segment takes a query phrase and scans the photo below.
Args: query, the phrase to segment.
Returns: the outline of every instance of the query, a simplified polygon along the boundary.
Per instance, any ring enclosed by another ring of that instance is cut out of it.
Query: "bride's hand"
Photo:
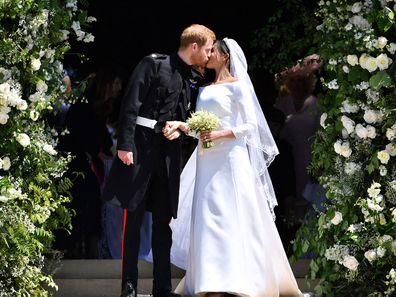
[[[200,137],[202,141],[212,141],[221,138],[235,138],[235,137],[232,131],[227,129],[223,130],[219,130],[208,132],[210,131],[204,131],[200,132]]]
[[[169,135],[173,133],[177,130],[181,130],[183,132],[187,134],[188,132],[188,127],[186,123],[181,121],[167,121],[163,130],[165,136],[166,138],[168,134]]]
[[[181,132],[179,131],[183,131],[184,133],[188,133],[188,129],[186,123],[179,121],[167,121],[164,128],[163,129],[163,133],[165,137],[169,140],[173,140],[177,138],[181,135]]]

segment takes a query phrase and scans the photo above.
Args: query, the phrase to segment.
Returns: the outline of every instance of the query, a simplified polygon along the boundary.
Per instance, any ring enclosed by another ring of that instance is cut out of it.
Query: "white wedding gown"
[[[171,227],[173,231],[172,263],[186,270],[186,275],[177,287],[176,292],[186,296],[196,296],[208,292],[227,292],[241,296],[263,297],[268,296],[301,296],[270,211],[263,192],[256,186],[254,173],[250,165],[248,151],[243,136],[249,132],[249,126],[245,120],[243,125],[235,126],[238,118],[246,119],[251,112],[249,102],[243,101],[243,82],[236,82],[211,85],[201,89],[196,109],[211,111],[220,118],[222,128],[231,128],[236,136],[236,139],[226,138],[214,141],[214,147],[202,150],[200,143],[184,169],[181,178],[180,199],[177,219],[171,221]]]

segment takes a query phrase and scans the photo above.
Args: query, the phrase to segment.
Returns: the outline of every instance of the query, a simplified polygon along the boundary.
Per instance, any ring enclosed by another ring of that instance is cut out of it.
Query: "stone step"
[[[118,297],[120,292],[121,282],[120,278],[121,272],[121,260],[62,260],[54,274],[54,279],[59,288],[57,292],[53,292],[55,297]],[[141,296],[150,294],[152,286],[152,263],[144,261],[139,261],[138,265],[139,269],[138,292]],[[291,266],[300,288],[304,292],[313,291],[306,285],[305,276],[308,270],[309,260],[300,260]],[[175,289],[180,280],[184,275],[184,271],[172,265],[172,284]]]
[[[121,260],[62,260],[59,265],[54,274],[54,278],[61,279],[118,279],[121,275]],[[138,262],[139,276],[141,278],[152,278],[152,263],[141,260]],[[172,265],[172,277],[177,278],[182,278],[184,274],[184,270]]]

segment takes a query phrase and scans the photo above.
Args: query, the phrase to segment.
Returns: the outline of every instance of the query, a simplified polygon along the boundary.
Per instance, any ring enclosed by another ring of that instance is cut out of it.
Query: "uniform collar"
[[[182,60],[176,52],[170,56],[170,58],[171,64],[174,65],[181,74],[182,76],[187,77],[191,77],[192,75],[192,67],[193,66],[189,65]]]

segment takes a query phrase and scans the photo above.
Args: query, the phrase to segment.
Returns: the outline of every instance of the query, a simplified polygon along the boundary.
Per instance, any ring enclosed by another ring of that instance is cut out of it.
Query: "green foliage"
[[[261,69],[273,74],[277,73],[292,65],[306,54],[311,49],[315,36],[315,29],[318,23],[315,17],[314,10],[316,6],[316,1],[312,0],[308,1],[296,0],[278,1],[275,2],[277,6],[273,15],[269,17],[267,23],[264,27],[257,30],[251,44],[256,53],[253,57],[251,64],[252,68]]]
[[[67,204],[70,200],[69,190],[72,185],[71,181],[63,176],[71,159],[70,155],[57,151],[58,132],[47,124],[46,115],[53,112],[53,106],[61,100],[66,101],[65,86],[62,81],[64,73],[61,61],[68,48],[68,35],[81,41],[90,42],[94,36],[81,30],[90,20],[85,11],[78,10],[76,0],[59,1],[51,0],[0,0],[0,166],[0,296],[49,296],[45,288],[56,287],[51,276],[43,271],[45,255],[52,253],[51,246],[54,239],[53,230],[60,228],[71,228],[71,212],[67,208]]]
[[[317,28],[312,47],[326,62],[320,80],[324,89],[318,100],[322,110],[321,127],[317,133],[312,148],[312,157],[309,169],[325,189],[327,198],[324,209],[306,218],[306,222],[298,232],[294,247],[293,262],[308,251],[315,255],[309,270],[308,278],[320,281],[314,289],[319,295],[330,296],[394,296],[396,287],[395,259],[396,255],[396,212],[394,195],[396,187],[396,121],[395,112],[396,108],[395,93],[396,78],[394,74],[396,45],[394,12],[388,1],[366,1],[360,2],[344,0],[340,1],[319,1],[316,13],[322,23]]]

